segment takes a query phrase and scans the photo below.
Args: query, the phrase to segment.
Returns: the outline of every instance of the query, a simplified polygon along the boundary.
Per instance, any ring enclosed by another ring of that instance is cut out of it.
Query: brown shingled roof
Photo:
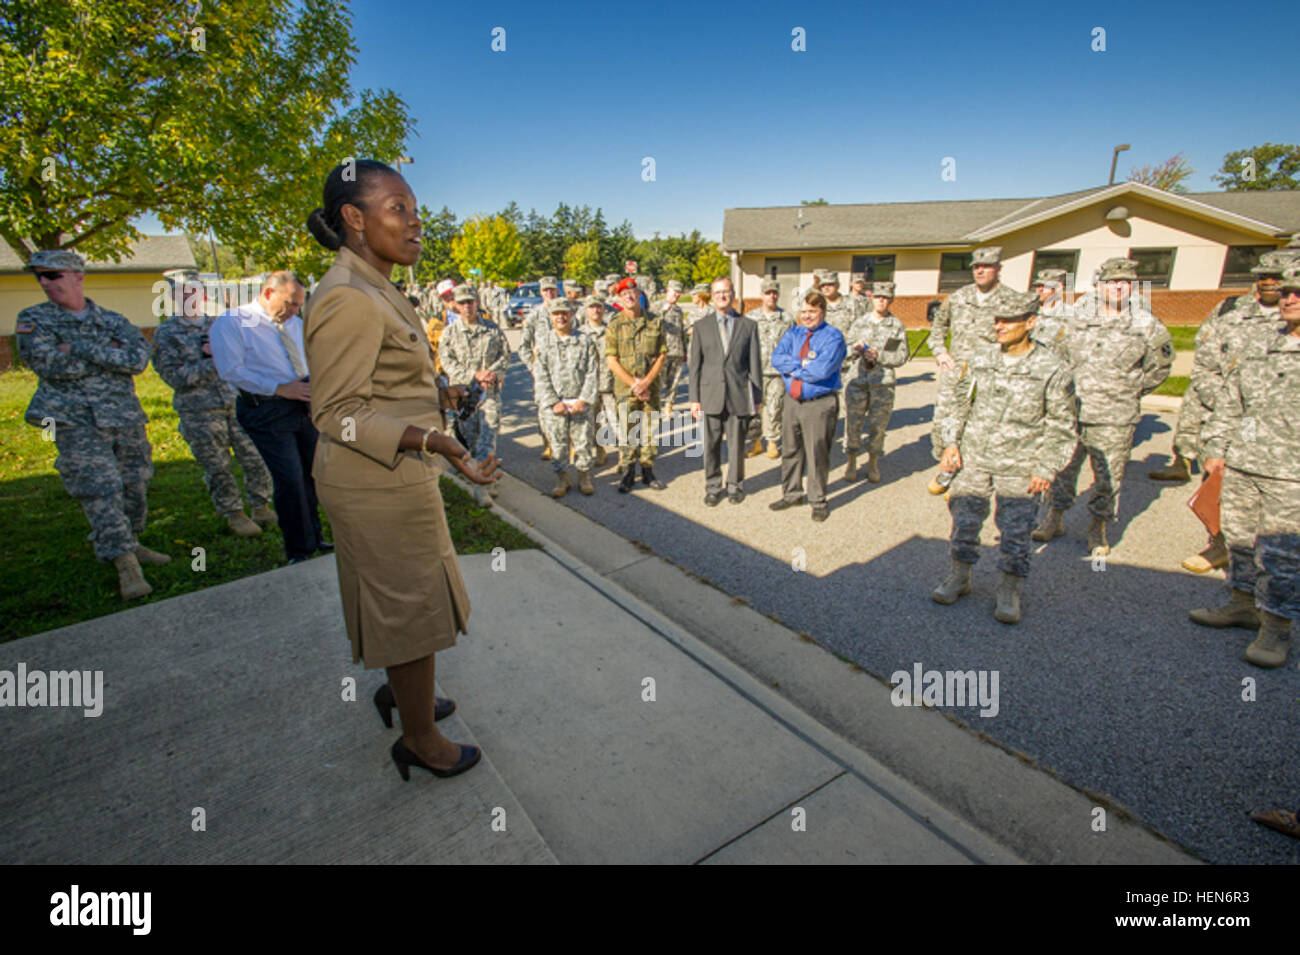
[[[186,236],[152,235],[133,241],[131,253],[119,263],[96,261],[87,261],[87,272],[143,272],[156,273],[175,268],[193,268],[197,265]],[[0,273],[11,273],[23,271],[27,261],[26,251],[17,254],[5,241],[0,240]]]

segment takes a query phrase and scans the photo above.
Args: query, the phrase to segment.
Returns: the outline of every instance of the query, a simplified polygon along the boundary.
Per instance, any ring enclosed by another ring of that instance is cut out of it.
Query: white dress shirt
[[[262,307],[259,299],[251,303],[225,312],[216,319],[209,332],[209,342],[216,367],[221,378],[243,391],[262,396],[272,396],[279,385],[298,379],[274,321]],[[296,344],[305,364],[302,319],[296,315],[284,322],[284,327]]]

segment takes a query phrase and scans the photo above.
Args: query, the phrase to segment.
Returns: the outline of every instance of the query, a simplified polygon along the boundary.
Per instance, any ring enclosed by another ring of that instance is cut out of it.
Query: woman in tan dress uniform
[[[451,701],[434,701],[435,652],[454,646],[458,632],[465,631],[471,609],[448,530],[438,480],[441,454],[469,479],[484,485],[497,479],[495,457],[479,464],[455,439],[441,433],[440,397],[432,358],[421,323],[409,301],[388,279],[394,265],[411,265],[419,258],[421,229],[416,200],[404,179],[386,164],[361,159],[332,171],[324,188],[324,208],[314,211],[307,222],[316,239],[339,255],[313,293],[304,314],[304,339],[311,376],[311,414],[319,433],[312,474],[333,530],[340,591],[354,662],[387,669],[388,683],[375,697],[382,716],[391,726],[391,707],[400,711],[403,734],[394,744],[391,756],[405,779],[413,765],[441,775],[456,775],[478,762],[479,749],[450,742],[436,729],[435,720],[455,709]]]

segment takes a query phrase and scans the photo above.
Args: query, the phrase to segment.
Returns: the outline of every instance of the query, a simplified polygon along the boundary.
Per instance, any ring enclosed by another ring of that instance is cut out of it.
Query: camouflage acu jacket
[[[1201,459],[1225,458],[1228,466],[1240,471],[1293,481],[1300,481],[1300,420],[1295,413],[1300,404],[1300,338],[1276,331],[1273,327],[1258,327],[1241,341],[1237,356],[1227,371],[1223,388],[1216,398],[1213,411],[1203,427],[1201,435]]]
[[[750,311],[745,316],[755,321],[758,326],[762,371],[764,377],[781,377],[771,364],[772,352],[783,336],[795,323],[791,313],[779,307],[776,312],[769,314],[760,307]]]
[[[658,313],[663,324],[665,338],[666,354],[668,358],[684,358],[686,354],[685,345],[684,316],[680,306],[674,305],[664,305]]]
[[[845,381],[853,380],[860,384],[875,385],[894,385],[896,381],[895,369],[906,362],[909,352],[907,336],[901,320],[891,313],[881,317],[873,312],[855,320],[845,337],[849,351],[844,364]],[[870,365],[853,353],[853,347],[861,343],[875,350],[879,356]]]
[[[1246,296],[1246,303],[1225,313],[1215,310],[1199,327],[1195,340],[1195,354],[1190,386],[1184,400],[1197,400],[1206,411],[1213,410],[1215,400],[1223,386],[1228,369],[1237,356],[1237,352],[1245,340],[1267,328],[1278,327],[1281,322],[1278,308],[1265,308],[1254,297]]]
[[[504,334],[496,323],[480,317],[474,324],[461,319],[449,325],[440,337],[438,356],[450,384],[467,386],[472,382],[477,371],[488,370],[504,377],[508,363],[510,351]]]
[[[598,393],[612,393],[614,389],[614,376],[606,361],[605,350],[605,338],[607,331],[607,326],[603,324],[597,326],[587,322],[580,327],[579,331],[590,338],[593,342],[597,353],[599,374],[598,375]]]
[[[859,307],[855,301],[848,296],[841,295],[840,299],[834,303],[827,302],[825,317],[826,322],[839,330],[846,338],[853,323],[861,314]]]
[[[147,421],[135,392],[133,377],[146,369],[152,349],[142,333],[122,315],[100,307],[87,298],[88,311],[82,319],[49,301],[23,310],[17,315],[16,330],[20,358],[41,378],[25,414],[25,421],[41,427],[47,417],[60,424],[122,427]],[[60,343],[70,346],[66,354],[58,350]]]
[[[1168,376],[1173,360],[1172,338],[1163,323],[1134,300],[1120,314],[1110,315],[1097,308],[1096,297],[1090,294],[1075,302],[1075,315],[1067,321],[1058,349],[1071,367],[1079,402],[1079,422],[1092,424],[1131,425],[1140,418],[1140,398],[1160,385]]]
[[[177,316],[167,319],[155,331],[153,339],[153,365],[162,379],[174,389],[173,406],[178,413],[211,410],[233,406],[236,396],[235,389],[219,377],[213,358],[202,353],[202,344],[216,318],[210,315],[197,320]]]
[[[1050,480],[1069,463],[1077,444],[1075,388],[1068,368],[1055,350],[1037,345],[1018,359],[1009,360],[997,345],[984,347],[961,366],[952,383],[952,417],[940,422],[940,435],[944,446],[958,445],[965,466],[998,475],[1025,475]]]
[[[552,334],[544,346],[538,352],[536,369],[537,401],[540,407],[548,409],[562,399],[580,399],[590,406],[594,404],[598,393],[599,379],[599,365],[604,361],[592,336],[575,332],[567,336]]]
[[[983,345],[996,343],[993,318],[993,311],[1007,296],[1016,294],[1000,283],[994,287],[983,305],[978,302],[979,288],[973,283],[955,290],[943,303],[936,314],[929,339],[929,347],[935,356],[948,353],[958,362],[965,360]]]

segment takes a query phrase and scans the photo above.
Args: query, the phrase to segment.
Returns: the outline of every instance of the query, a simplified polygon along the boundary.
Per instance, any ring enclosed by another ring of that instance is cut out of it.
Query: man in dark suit
[[[728,453],[727,493],[730,503],[739,504],[744,498],[744,438],[762,392],[762,364],[757,323],[733,310],[734,292],[730,278],[720,278],[711,285],[712,310],[694,324],[688,360],[689,401],[693,419],[704,421],[705,505],[716,506],[721,498],[721,445],[725,431]]]

